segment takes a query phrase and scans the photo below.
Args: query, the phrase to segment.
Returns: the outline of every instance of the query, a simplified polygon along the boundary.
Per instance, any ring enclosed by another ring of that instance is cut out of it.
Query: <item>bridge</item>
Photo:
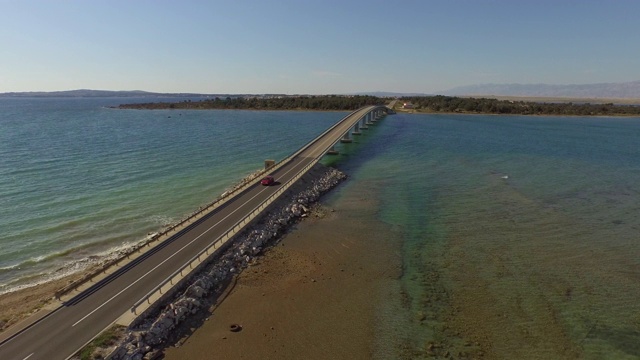
[[[242,185],[190,218],[154,237],[153,242],[68,287],[56,294],[57,301],[52,305],[0,334],[0,359],[13,360],[68,359],[102,332],[116,323],[128,325],[172,287],[175,279],[186,276],[208,257],[214,254],[262,213],[265,208],[279,197],[326,154],[336,152],[335,145],[340,142],[349,142],[377,120],[393,109],[393,103],[389,106],[367,106],[352,112],[290,156],[263,171],[273,175],[279,183],[275,186],[261,186],[258,178]]]

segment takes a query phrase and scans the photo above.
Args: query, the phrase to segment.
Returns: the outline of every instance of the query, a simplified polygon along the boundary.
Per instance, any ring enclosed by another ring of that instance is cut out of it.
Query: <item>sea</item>
[[[401,244],[402,275],[397,281],[398,295],[382,301],[374,358],[537,358],[640,359],[640,164],[640,117],[568,117],[397,113],[378,122],[352,144],[341,145],[341,155],[322,160],[348,174],[350,180],[330,201],[337,201],[353,187],[369,189],[379,207],[368,221],[386,224],[391,234]],[[346,115],[347,112],[210,110],[119,110],[111,107],[126,102],[149,102],[149,98],[0,98],[0,294],[76,272],[140,241],[215,199],[244,177],[262,168],[266,159],[282,160]]]
[[[186,217],[203,205],[208,204],[247,176],[263,168],[266,159],[283,160],[343,117],[346,113],[254,111],[203,111],[121,110],[112,108],[122,103],[173,101],[189,101],[183,98],[0,98],[0,294],[80,271],[144,240],[149,236]]]

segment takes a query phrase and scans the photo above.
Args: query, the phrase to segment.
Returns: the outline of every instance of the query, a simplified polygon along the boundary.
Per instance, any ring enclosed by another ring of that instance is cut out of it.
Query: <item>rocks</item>
[[[152,360],[161,359],[162,357],[162,352],[159,350],[155,350],[147,352],[143,358],[143,360]]]
[[[226,251],[220,255],[203,271],[196,276],[188,287],[169,304],[156,314],[155,319],[147,320],[145,326],[141,326],[142,330],[135,331],[131,330],[118,347],[112,352],[110,359],[116,360],[153,359],[162,355],[159,351],[152,349],[167,340],[171,331],[193,314],[197,313],[203,305],[203,299],[211,293],[221,293],[224,285],[229,278],[253,262],[256,256],[262,252],[263,248],[284,232],[289,225],[311,214],[310,204],[314,203],[322,195],[347,177],[336,169],[326,168],[323,174],[317,177],[307,189],[288,197],[271,206],[258,224],[236,237]]]
[[[200,286],[194,284],[187,289],[186,294],[186,295],[190,296],[194,298],[201,298],[206,294],[206,290]]]

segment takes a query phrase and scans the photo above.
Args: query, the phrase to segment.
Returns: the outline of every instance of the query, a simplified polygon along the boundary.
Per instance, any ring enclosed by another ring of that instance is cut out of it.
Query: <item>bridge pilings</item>
[[[340,142],[343,143],[351,143],[353,141],[350,136],[350,133],[347,131],[341,139]]]
[[[366,125],[373,125],[372,119],[373,117],[373,112],[371,112],[366,115]]]
[[[360,131],[360,121],[358,121],[354,126],[354,132],[353,130],[352,135],[361,135],[362,133]]]
[[[360,120],[361,123],[360,128],[363,129],[367,130],[368,129],[367,122],[367,115],[364,115]]]
[[[374,125],[376,121],[385,116],[386,112],[380,109],[376,109],[371,111],[365,115],[360,118],[354,125],[352,129],[346,132],[339,141],[341,143],[352,143],[353,141],[352,136],[362,135],[361,129],[368,130],[370,125]],[[328,155],[338,155],[339,153],[334,144],[326,153]]]

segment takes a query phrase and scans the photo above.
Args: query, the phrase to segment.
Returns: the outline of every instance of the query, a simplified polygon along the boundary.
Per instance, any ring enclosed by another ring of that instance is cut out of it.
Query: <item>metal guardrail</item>
[[[193,219],[215,210],[216,208],[237,196],[255,184],[255,179],[269,172],[275,171],[283,166],[293,159],[298,154],[305,150],[320,138],[340,124],[359,110],[357,109],[352,112],[301,148],[277,163],[267,169],[263,169],[250,179],[248,179],[228,192],[226,192],[221,196],[192,214],[186,218],[158,233],[145,242],[123,254],[119,257],[102,265],[98,270],[94,271],[67,285],[63,288],[55,292],[55,297],[59,299],[63,295],[82,285],[103,273],[109,268],[115,266],[143,248],[160,239],[180,227],[192,221]],[[164,240],[170,239],[170,237]]]
[[[150,239],[113,260],[103,264],[100,268],[69,284],[63,288],[55,292],[55,297],[59,299],[63,295],[82,285],[103,273],[109,268],[117,265],[127,259],[133,254],[139,251],[154,242],[159,240],[164,236],[168,236],[170,232],[174,231],[178,228],[190,222],[195,218],[202,216],[214,210],[223,204],[231,200],[255,184],[255,179],[269,172],[273,172],[285,165],[301,152],[305,150],[325,135],[361,109],[358,109],[353,111],[301,148],[283,159],[272,166],[257,173],[252,178],[248,179],[200,209],[192,214],[151,237]],[[165,241],[171,238],[170,235]]]
[[[161,293],[162,288],[168,283],[174,284],[174,282],[184,278],[183,272],[189,267],[189,273],[204,261],[200,258],[205,254],[205,260],[216,250],[224,245],[248,224],[256,218],[263,210],[274,202],[282,193],[286,191],[301,177],[323,157],[325,153],[330,147],[330,145],[311,162],[298,172],[293,178],[288,181],[266,200],[253,209],[247,216],[237,222],[226,232],[217,238],[210,244],[191,258],[159,284],[157,285],[131,307],[131,312],[135,315],[138,307],[145,302],[150,302],[150,298],[157,292]],[[303,147],[275,165],[267,170],[273,171],[274,168],[279,168],[293,159],[293,158],[313,144],[348,118],[361,109],[357,109],[348,115]],[[199,264],[194,266],[195,261]]]
[[[141,304],[148,300],[157,292],[162,293],[162,288],[168,283],[173,284],[183,278],[183,273],[188,267],[190,272],[198,266],[203,261],[202,256],[206,260],[211,254],[224,245],[248,224],[261,214],[263,210],[273,203],[280,195],[286,191],[315,164],[320,159],[316,159],[305,167],[294,177],[288,181],[269,197],[268,199],[257,206],[245,217],[237,222],[226,232],[217,238],[208,246],[195,255],[184,264],[165,279],[134,304],[131,309],[132,313],[137,314],[136,311]]]
[[[100,269],[90,273],[79,279],[69,284],[55,293],[56,298],[59,298],[65,294],[91,280],[105,271],[109,268],[129,258],[133,254],[139,251],[145,247],[174,231],[178,228],[190,222],[194,219],[216,209],[220,206],[244,191],[254,183],[255,179],[267,171],[263,170],[253,177],[243,182],[230,191],[226,192],[221,196],[192,214],[151,237],[150,239],[139,245],[124,253],[116,259],[110,261],[100,266]],[[279,163],[268,169],[270,170],[277,166],[280,167],[283,165]],[[170,237],[164,240],[170,239]]]

